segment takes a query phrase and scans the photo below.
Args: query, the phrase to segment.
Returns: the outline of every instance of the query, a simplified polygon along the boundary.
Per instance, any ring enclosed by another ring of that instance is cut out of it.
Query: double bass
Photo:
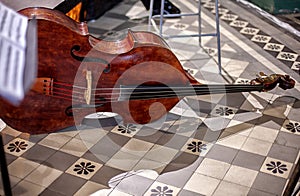
[[[78,23],[58,11],[45,8],[26,8],[19,12],[30,19],[33,15],[37,21],[38,29],[38,74],[36,80],[20,105],[15,106],[0,98],[0,118],[14,129],[32,134],[49,133],[80,124],[86,115],[97,112],[113,112],[121,115],[125,123],[131,123],[144,124],[158,120],[174,107],[183,97],[216,93],[228,93],[271,90],[278,85],[284,89],[294,88],[295,81],[287,75],[273,74],[267,77],[263,74],[248,84],[222,84],[209,85],[200,83],[185,71],[179,61],[162,38],[152,32],[136,31],[130,31],[121,39],[113,41],[98,39],[89,34],[86,23]]]

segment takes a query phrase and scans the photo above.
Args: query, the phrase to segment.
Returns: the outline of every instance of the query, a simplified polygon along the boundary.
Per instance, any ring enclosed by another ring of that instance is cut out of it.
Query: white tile
[[[81,140],[76,138],[72,138],[69,142],[64,145],[60,150],[69,154],[80,157],[81,156],[90,148],[87,148],[93,146],[87,142],[85,142]]]
[[[41,145],[43,145],[53,149],[58,150],[70,140],[72,139],[72,137],[67,135],[56,133],[51,133],[45,137],[45,138],[38,143]]]
[[[20,178],[24,178],[26,176],[39,166],[39,164],[33,161],[28,160],[21,157],[18,158],[10,164],[8,166],[8,173],[13,176]]]
[[[207,149],[207,143],[203,141],[191,138],[190,138],[182,148],[181,151],[182,151],[192,154],[196,155],[200,155],[201,153],[206,151]]]
[[[222,67],[229,73],[230,73],[231,78],[232,77],[240,77],[240,76],[244,71],[249,64],[249,62],[245,61],[233,60],[232,58],[225,66],[223,63]]]
[[[245,142],[241,149],[245,151],[261,155],[266,156],[268,153],[273,143],[249,137]]]
[[[224,181],[222,181],[215,192],[214,192],[213,196],[224,196],[228,195],[233,196],[247,196],[250,189],[249,187],[244,186],[228,182]]]
[[[26,196],[38,195],[46,188],[41,186],[40,186],[36,184],[29,182],[25,180],[23,180],[16,186],[12,189],[12,191],[13,195]]]
[[[152,149],[145,154],[147,155],[143,156],[148,159],[163,163],[168,163],[174,158],[178,151],[174,149],[159,145],[154,145]]]
[[[250,22],[240,20],[236,20],[232,22],[231,21],[230,26],[239,27],[246,27],[249,23]]]
[[[149,142],[147,142],[137,139],[133,138],[124,145],[121,149],[121,151],[138,156],[142,156],[146,154],[151,148],[154,144]]]
[[[215,190],[217,187],[220,181],[218,179],[203,175],[198,173],[194,173],[190,179],[186,184],[184,188],[184,189],[195,192],[200,194],[207,195],[212,195]]]
[[[14,129],[9,126],[6,126],[6,123],[4,126],[2,123],[2,127],[4,128],[2,131],[3,136],[5,134],[7,134],[14,137],[17,137],[23,134],[25,134]],[[3,123],[5,123],[4,121]]]
[[[177,195],[179,193],[180,189],[180,188],[155,181],[146,192],[145,194],[144,192],[144,196],[163,195]]]
[[[231,14],[225,14],[221,16],[220,19],[228,21],[233,21],[237,19],[239,17],[237,15]]]
[[[260,126],[255,126],[251,132],[249,136],[250,137],[258,139],[267,141],[273,143],[275,140],[277,136],[279,131],[277,130],[264,127]]]
[[[90,195],[97,192],[98,191],[105,188],[106,187],[102,185],[91,181],[87,181],[74,195],[75,196]]]
[[[103,165],[86,159],[81,158],[77,161],[70,167],[65,172],[75,176],[89,180],[102,166]]]
[[[241,167],[233,165],[229,168],[229,169],[224,178],[225,181],[227,181],[245,186],[250,187],[251,187],[258,173],[258,171],[256,171]]]
[[[256,35],[259,31],[260,30],[256,28],[247,27],[243,28],[240,32],[240,33],[250,35]]]
[[[47,187],[64,172],[55,169],[53,168],[48,167],[44,165],[41,165],[38,167],[31,173],[26,177],[26,180],[31,182],[42,186]]]
[[[281,126],[281,131],[282,131],[295,134],[298,135],[300,135],[300,126],[299,122],[290,120],[285,120],[285,121],[282,127]]]
[[[268,43],[271,39],[271,37],[269,36],[262,35],[256,34],[258,35],[253,36],[251,40],[255,42],[264,43]]]
[[[119,151],[112,157],[107,161],[106,165],[126,171],[129,171],[133,169],[136,164],[140,161],[141,157],[137,156],[127,153],[120,151]]]
[[[166,167],[167,163],[163,163],[156,161],[144,158],[143,158],[134,166],[133,170],[135,171],[142,170],[146,170],[150,169],[155,171],[156,172],[161,173],[164,168]],[[150,176],[149,177],[150,179]]]
[[[231,135],[226,137],[218,140],[217,143],[218,144],[232,148],[239,149],[241,148],[245,141],[246,141],[247,137],[239,134],[233,134]]]
[[[261,171],[265,173],[267,173],[276,176],[281,177],[287,179],[292,168],[293,164],[288,162],[276,159],[269,157],[267,157],[260,170]]]
[[[284,47],[284,45],[280,44],[271,43],[267,43],[264,47],[263,49],[270,51],[272,51],[281,52]]]
[[[128,172],[125,176],[114,183],[115,184],[114,189],[117,190],[133,195],[144,195],[145,191],[153,184],[153,180],[138,175],[134,175],[134,172]],[[109,186],[112,186],[112,184],[109,184]]]
[[[297,60],[298,54],[294,53],[284,52],[280,52],[277,57],[279,59],[289,61],[295,61]]]
[[[85,142],[92,143],[90,144],[95,144],[107,134],[107,131],[101,128],[97,128],[99,129],[88,129],[81,131],[78,135],[82,141],[83,140]]]
[[[201,162],[201,163],[199,167],[197,168],[196,172],[197,172],[204,175],[209,176],[220,179],[224,179],[223,178],[228,170],[230,166],[230,164],[212,159],[206,158]]]
[[[29,141],[25,140],[21,138],[16,138],[4,146],[5,152],[13,155],[18,157],[20,156],[27,151],[33,146],[35,145],[35,144]]]
[[[2,132],[6,127],[6,123],[0,119],[0,132]]]
[[[111,131],[111,132],[119,134],[123,136],[130,137],[132,137],[137,133],[138,129],[136,126],[129,124],[127,125],[121,125],[117,126],[112,130]]]
[[[112,188],[110,189],[103,189],[95,192],[90,195],[93,196],[109,196],[107,195],[112,196],[131,196],[133,195],[117,190]]]

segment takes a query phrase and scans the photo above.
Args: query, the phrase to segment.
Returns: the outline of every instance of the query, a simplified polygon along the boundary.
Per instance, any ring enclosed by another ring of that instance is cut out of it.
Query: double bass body
[[[53,132],[76,124],[80,124],[85,115],[96,112],[114,112],[120,114],[125,122],[144,124],[159,119],[169,111],[179,101],[180,97],[164,98],[156,98],[144,100],[120,100],[120,87],[125,86],[152,85],[171,85],[181,86],[193,84],[198,84],[196,80],[186,74],[177,58],[169,49],[166,43],[157,35],[147,32],[136,32],[128,31],[127,35],[120,40],[112,41],[101,40],[89,35],[86,24],[76,22],[59,12],[44,8],[27,8],[19,12],[30,18],[34,14],[38,22],[38,73],[37,80],[25,97],[22,103],[17,107],[0,98],[0,116],[8,125],[17,130],[33,134]]]

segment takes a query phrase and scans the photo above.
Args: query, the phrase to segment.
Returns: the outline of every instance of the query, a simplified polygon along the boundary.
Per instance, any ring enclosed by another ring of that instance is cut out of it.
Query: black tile
[[[214,159],[217,160],[224,162],[229,163],[231,164],[235,157],[238,152],[238,150],[230,148],[216,144],[209,150],[209,151],[206,156],[208,158]]]
[[[44,162],[45,161],[52,155],[56,152],[55,150],[38,144],[35,145],[29,149],[23,154],[20,156],[22,157],[35,162],[40,163]]]
[[[83,158],[100,164],[106,164],[100,159],[101,158],[89,150],[81,157]]]
[[[194,139],[197,139],[206,142],[212,142],[217,141],[220,137],[223,131],[224,130],[220,130],[214,131],[210,129],[203,123],[197,128],[197,129],[194,136],[193,135]]]
[[[296,148],[288,147],[283,145],[279,145],[275,143],[274,143],[271,148],[268,154],[268,157],[270,157],[284,161],[291,162],[289,163],[294,163],[296,160],[298,153],[298,149]]]
[[[257,176],[252,186],[252,188],[265,192],[275,195],[281,195],[282,192],[285,186],[286,180],[286,179],[279,177],[263,173],[260,172]]]
[[[33,143],[37,143],[43,139],[50,134],[36,134],[34,135],[30,135],[29,141]]]
[[[50,167],[57,169],[61,171],[65,171],[73,164],[78,160],[78,157],[77,157],[73,155],[69,154],[59,151],[57,151],[42,164],[44,164]]]
[[[280,59],[278,60],[280,61],[285,65],[290,68],[291,68],[294,62],[295,61],[291,61]]]
[[[244,151],[239,151],[233,161],[232,164],[242,167],[250,169],[257,171],[259,171],[265,159],[265,157],[258,154],[256,154]]]
[[[198,193],[190,191],[183,189],[179,192],[178,196],[205,196]]]
[[[90,180],[91,181],[102,184],[103,185],[108,186],[108,184],[109,180],[115,176],[120,175],[118,174],[124,173],[124,171],[104,165],[94,174]]]
[[[60,177],[56,179],[53,183],[49,185],[48,189],[54,192],[57,192],[64,195],[74,195],[86,182],[87,181],[83,179],[72,175],[71,174],[63,173]]]
[[[157,144],[168,147],[174,149],[180,150],[184,145],[187,142],[188,138],[184,136],[176,134],[169,134],[165,133],[167,134],[163,134],[156,143]]]
[[[152,143],[156,143],[159,139],[161,136],[165,134],[165,132],[158,130],[157,130],[150,128],[142,128],[137,134],[133,136],[134,138],[144,141]]]
[[[182,169],[187,167],[193,164],[196,160],[201,159],[203,159],[199,157],[199,155],[192,154],[185,152],[182,151],[178,152],[174,158],[170,163],[170,164],[179,169]],[[165,173],[169,169],[168,167],[168,165],[164,170]]]
[[[5,153],[5,156],[7,165],[8,165],[17,159],[18,157],[15,156],[8,153]]]
[[[283,52],[293,53],[297,54],[298,53],[285,46],[282,51]]]
[[[238,108],[243,104],[245,100],[245,96],[241,93],[231,93],[229,94],[225,94],[221,100],[220,100],[219,104],[231,107]]]
[[[117,134],[110,132],[97,142],[89,151],[97,157],[101,157],[101,161],[105,163],[117,152],[131,139],[127,137]]]
[[[250,196],[274,196],[274,194],[269,193],[255,189],[251,188],[247,195]]]
[[[2,134],[2,137],[3,145],[5,145],[9,143],[14,139],[16,138],[8,134]]]
[[[276,143],[280,145],[284,145],[285,146],[299,149],[300,147],[300,136],[292,133],[289,133],[280,131],[274,143]]]
[[[38,195],[43,196],[66,196],[66,194],[61,193],[51,190],[48,188],[46,188],[46,189]]]

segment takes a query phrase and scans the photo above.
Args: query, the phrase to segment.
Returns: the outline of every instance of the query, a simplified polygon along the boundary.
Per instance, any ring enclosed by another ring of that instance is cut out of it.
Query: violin
[[[123,38],[115,41],[103,40],[96,38],[89,34],[86,23],[78,23],[58,11],[45,8],[26,8],[19,12],[30,19],[33,15],[37,21],[38,31],[38,74],[36,80],[20,105],[15,107],[0,97],[0,118],[10,126],[19,131],[34,134],[49,133],[80,124],[86,115],[97,112],[114,112],[122,116],[124,123],[146,124],[158,120],[174,107],[185,96],[256,91],[269,91],[278,85],[283,89],[289,89],[294,87],[295,81],[287,75],[275,74],[267,76],[262,73],[248,84],[221,84],[209,85],[200,83],[185,71],[179,61],[162,38],[151,32],[129,30]]]

